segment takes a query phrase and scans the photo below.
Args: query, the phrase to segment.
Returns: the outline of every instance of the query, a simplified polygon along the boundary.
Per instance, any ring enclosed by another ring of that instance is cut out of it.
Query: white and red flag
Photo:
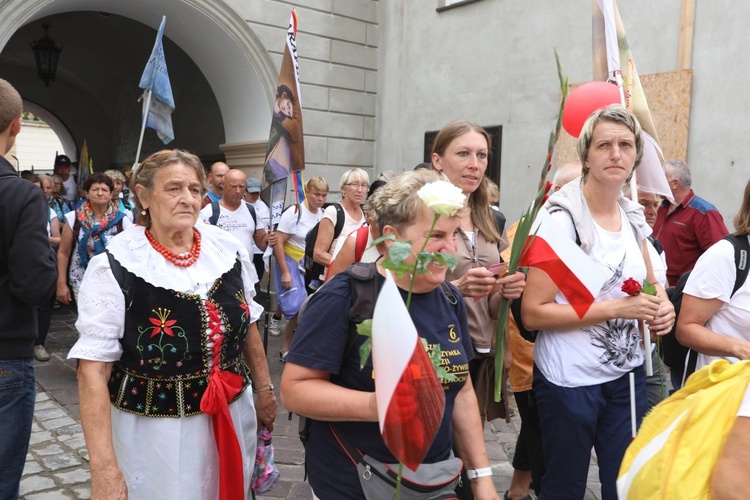
[[[519,265],[537,268],[545,272],[553,281],[580,318],[583,318],[608,278],[608,271],[596,263],[568,236],[564,234],[545,209],[541,208],[532,226],[526,245],[530,245],[523,253]]]
[[[386,445],[396,458],[408,468],[415,471],[428,451],[440,426],[445,408],[445,394],[427,353],[421,343],[419,336],[393,279],[388,272],[375,307],[372,326],[372,354],[380,430]]]

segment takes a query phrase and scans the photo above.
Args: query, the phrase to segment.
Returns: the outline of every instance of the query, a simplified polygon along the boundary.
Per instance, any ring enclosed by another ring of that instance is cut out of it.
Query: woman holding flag
[[[535,348],[534,389],[538,402],[546,466],[540,498],[584,498],[592,447],[596,449],[603,500],[617,499],[615,482],[623,455],[631,440],[631,396],[635,400],[637,422],[641,420],[646,407],[644,352],[638,321],[646,321],[652,333],[663,335],[671,329],[676,316],[663,288],[656,284],[656,294],[638,293],[630,295],[623,290],[623,283],[630,278],[638,282],[655,283],[645,239],[650,233],[641,206],[623,197],[620,190],[631,177],[643,154],[641,127],[633,115],[620,105],[613,105],[593,113],[584,125],[576,147],[584,169],[581,182],[570,182],[548,200],[546,207],[562,238],[574,239],[583,251],[580,262],[563,262],[575,275],[587,266],[601,267],[609,277],[584,314],[576,310],[561,293],[552,276],[532,267],[529,271],[522,309],[525,328],[539,330]],[[629,373],[634,373],[635,389],[629,389]]]
[[[302,313],[282,377],[281,395],[286,409],[312,419],[305,445],[308,479],[316,499],[360,499],[365,497],[362,484],[368,481],[368,474],[358,474],[355,460],[347,449],[355,448],[378,462],[391,463],[397,462],[378,425],[379,417],[372,358],[368,357],[362,369],[360,348],[367,338],[357,334],[349,311],[353,312],[354,278],[346,271],[335,276],[315,293]],[[451,380],[441,379],[438,389],[443,391],[445,399],[444,411],[438,420],[434,440],[424,444],[426,452],[417,471],[429,464],[448,464],[453,446],[460,452],[466,469],[470,469],[471,487],[477,499],[498,499],[491,475],[476,398],[468,371],[468,363],[473,354],[466,317],[466,308],[457,289],[444,281],[447,267],[434,261],[427,265],[427,272],[414,276],[411,306],[408,312],[420,337],[426,340],[430,351],[441,350],[441,367],[457,376]],[[437,219],[419,195],[420,188],[441,178],[435,172],[422,170],[404,173],[376,192],[370,204],[382,233],[412,246],[404,264],[413,265],[419,251],[455,253],[460,216],[441,216]],[[394,278],[401,301],[410,289],[411,271]],[[371,264],[378,289],[383,288],[386,272],[380,260],[377,265]],[[384,260],[390,258],[394,239],[384,241]],[[450,479],[455,481],[460,470],[460,464]]]

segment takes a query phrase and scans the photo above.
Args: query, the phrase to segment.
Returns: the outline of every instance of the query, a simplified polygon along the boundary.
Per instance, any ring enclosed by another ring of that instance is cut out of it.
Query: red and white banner
[[[522,255],[519,265],[537,268],[548,274],[580,318],[584,317],[608,277],[608,271],[591,260],[570,237],[562,233],[547,211],[541,208],[531,229],[526,245],[532,244]]]
[[[380,430],[386,445],[396,458],[408,468],[415,471],[423,459],[432,443],[442,420],[445,404],[445,394],[427,353],[422,345],[415,327],[392,277],[389,273],[381,290],[375,308],[372,326],[372,354]]]

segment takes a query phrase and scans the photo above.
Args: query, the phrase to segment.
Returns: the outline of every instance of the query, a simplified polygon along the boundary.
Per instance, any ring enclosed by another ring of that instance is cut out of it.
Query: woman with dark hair
[[[249,488],[256,456],[257,428],[262,422],[272,431],[277,406],[256,322],[263,309],[254,302],[256,274],[248,249],[229,233],[214,226],[197,222],[205,187],[204,167],[196,156],[180,150],[165,150],[153,154],[132,172],[131,189],[136,208],[144,222],[113,238],[105,254],[94,256],[82,283],[76,327],[81,336],[68,355],[80,360],[78,373],[81,422],[91,465],[91,497],[142,499],[171,498],[206,500],[248,499],[253,496]]]
[[[84,182],[83,189],[86,193],[86,198],[75,211],[68,212],[65,216],[65,222],[58,251],[58,280],[56,298],[61,303],[68,304],[72,298],[78,301],[78,294],[84,273],[91,258],[103,252],[110,238],[132,225],[125,213],[119,211],[111,199],[113,184],[111,178],[98,171],[89,175]],[[68,286],[68,281],[73,290],[73,297]]]

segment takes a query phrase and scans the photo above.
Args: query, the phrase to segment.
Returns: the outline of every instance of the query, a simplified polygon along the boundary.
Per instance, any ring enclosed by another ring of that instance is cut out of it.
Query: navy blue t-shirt
[[[286,361],[302,366],[330,373],[333,382],[344,387],[373,393],[375,389],[372,359],[360,370],[359,347],[366,339],[359,335],[354,346],[346,353],[349,334],[349,310],[352,306],[351,279],[347,273],[340,273],[311,297],[300,320]],[[440,288],[424,294],[413,294],[409,312],[420,337],[425,338],[430,346],[439,343],[442,354],[442,366],[458,377],[456,382],[443,383],[446,399],[445,412],[438,432],[424,460],[427,464],[447,459],[452,448],[452,426],[451,419],[455,398],[468,377],[468,363],[473,355],[464,302],[458,290],[449,284],[458,302],[454,307]],[[326,422],[312,421],[310,435],[305,447],[309,482],[316,496],[322,499],[363,498],[355,466],[332,435]],[[336,428],[349,442],[363,453],[387,463],[397,462],[384,443],[377,422],[336,422]],[[399,289],[404,300],[408,292]],[[385,278],[378,275],[381,287]]]

